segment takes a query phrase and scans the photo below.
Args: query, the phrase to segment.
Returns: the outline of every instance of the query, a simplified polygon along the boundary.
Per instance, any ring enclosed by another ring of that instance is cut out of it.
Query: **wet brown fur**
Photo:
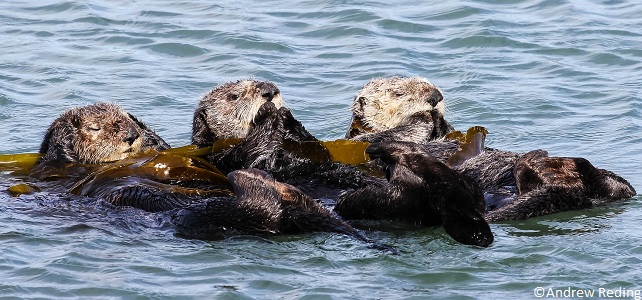
[[[170,148],[167,144],[144,124],[115,104],[105,103],[99,103],[71,109],[65,112],[51,124],[43,140],[39,152],[42,156],[39,163],[49,162],[89,164],[111,162],[123,159],[151,148],[159,150]]]

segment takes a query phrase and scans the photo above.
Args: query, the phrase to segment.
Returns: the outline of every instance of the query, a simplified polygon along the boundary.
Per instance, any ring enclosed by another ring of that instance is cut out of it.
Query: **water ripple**
[[[213,3],[202,1],[151,3],[126,1],[81,3],[65,1],[24,2],[0,1],[0,52],[0,153],[36,152],[47,125],[67,108],[99,101],[115,101],[146,122],[172,145],[189,144],[193,110],[199,98],[217,84],[246,77],[275,81],[295,116],[317,137],[328,140],[343,137],[351,117],[348,108],[357,90],[371,78],[395,75],[427,77],[444,90],[448,118],[458,130],[481,124],[489,129],[489,146],[522,152],[542,147],[554,155],[586,157],[596,166],[612,170],[630,180],[639,191],[642,187],[636,164],[642,157],[642,90],[641,5],[633,0],[595,2],[542,0],[442,1],[423,6],[411,1],[388,2],[328,1],[263,2],[245,1]],[[635,266],[642,260],[639,220],[642,216],[640,196],[622,204],[516,222],[491,225],[497,241],[487,250],[455,244],[441,228],[383,228],[364,231],[371,238],[400,248],[399,257],[377,252],[347,237],[330,234],[301,235],[271,239],[240,237],[214,242],[186,240],[175,237],[167,215],[114,209],[110,204],[57,195],[26,195],[15,199],[0,192],[0,277],[13,279],[0,283],[2,296],[21,298],[181,298],[222,297],[255,298],[410,298],[414,297],[521,298],[530,296],[536,286],[632,287],[642,279]],[[20,181],[0,174],[0,189]]]

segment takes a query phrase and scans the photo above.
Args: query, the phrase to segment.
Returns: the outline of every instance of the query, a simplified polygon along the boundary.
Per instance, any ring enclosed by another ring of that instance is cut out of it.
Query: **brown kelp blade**
[[[361,142],[342,139],[332,141],[306,141],[300,142],[288,141],[283,144],[284,149],[289,152],[295,154],[299,157],[306,158],[315,163],[323,163],[333,161],[353,165],[359,165],[370,161],[369,156],[365,153],[365,149],[370,145],[368,142]]]
[[[367,142],[354,141],[343,139],[339,139],[334,141],[325,141],[321,142],[326,148],[329,152],[333,160],[337,162],[353,165],[357,165],[365,163],[371,160],[364,150],[371,144]]]
[[[450,139],[459,140],[461,143],[459,149],[447,160],[447,164],[452,167],[459,166],[467,160],[478,155],[484,151],[484,146],[485,138],[488,132],[483,126],[475,126],[468,129],[465,136],[460,132],[454,132],[450,133],[445,137]]]
[[[28,175],[29,173],[40,157],[40,154],[36,153],[22,153],[20,154],[10,154],[0,155],[0,172],[6,172],[10,174],[19,176],[24,175]]]
[[[307,158],[315,162],[319,163],[331,160],[352,165],[358,165],[370,161],[369,157],[364,151],[370,144],[366,142],[353,141],[344,139],[339,139],[334,141],[305,141],[301,142],[291,141],[285,141],[283,145],[284,149],[295,154],[300,157]],[[199,148],[194,145],[189,145],[161,151],[161,153],[173,154],[190,157],[203,157],[209,154],[216,153],[237,145],[243,140],[238,138],[229,138],[215,141],[212,147]]]
[[[123,160],[103,166],[76,183],[70,190],[70,192],[81,195],[86,194],[95,189],[112,181],[124,178],[136,178],[160,181],[195,181],[204,182],[214,186],[220,186],[222,190],[231,190],[227,177],[217,169],[206,161],[197,157],[191,157],[162,152],[155,152]]]
[[[41,191],[39,190],[41,189],[34,185],[26,183],[22,183],[9,187],[7,190],[11,196],[17,197],[18,196],[25,194],[32,194]]]
[[[354,116],[353,115],[352,121],[349,128],[347,138],[352,138],[359,135],[364,134],[371,133],[375,132],[368,126],[364,124],[360,117]]]
[[[212,146],[208,147],[200,148],[196,145],[187,145],[182,147],[172,148],[160,151],[162,153],[177,155],[189,157],[200,157],[205,156],[212,153]]]

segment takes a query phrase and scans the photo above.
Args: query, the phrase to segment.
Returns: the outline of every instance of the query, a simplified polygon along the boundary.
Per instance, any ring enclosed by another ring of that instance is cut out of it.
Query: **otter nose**
[[[280,93],[279,89],[273,83],[267,82],[261,82],[257,84],[257,87],[262,91],[261,96],[267,100],[265,101],[272,101],[273,98]]]
[[[441,92],[439,90],[435,89],[428,98],[427,100],[430,105],[434,107],[440,102],[443,100],[443,96]]]
[[[132,145],[136,139],[140,137],[140,135],[136,129],[132,128],[131,127],[128,131],[126,136],[124,140],[126,142],[130,144],[128,145]]]

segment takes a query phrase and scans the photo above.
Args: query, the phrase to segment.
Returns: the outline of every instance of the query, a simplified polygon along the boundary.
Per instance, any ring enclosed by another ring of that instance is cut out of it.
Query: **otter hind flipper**
[[[592,186],[593,192],[596,196],[593,202],[597,205],[621,199],[631,198],[636,195],[636,191],[631,184],[622,177],[610,171],[602,169],[598,169],[598,173]]]
[[[557,213],[565,211],[585,209],[593,207],[591,200],[582,193],[575,190],[564,187],[556,186],[548,186],[546,187],[541,187],[520,195],[512,202],[498,209],[491,211],[486,214],[485,219],[492,222],[520,220]]]
[[[479,216],[472,216],[465,214],[459,215],[453,214],[449,214],[444,220],[443,226],[447,233],[457,241],[464,244],[470,245],[474,245],[482,247],[487,247],[493,243],[494,237],[489,225],[480,214]]]

